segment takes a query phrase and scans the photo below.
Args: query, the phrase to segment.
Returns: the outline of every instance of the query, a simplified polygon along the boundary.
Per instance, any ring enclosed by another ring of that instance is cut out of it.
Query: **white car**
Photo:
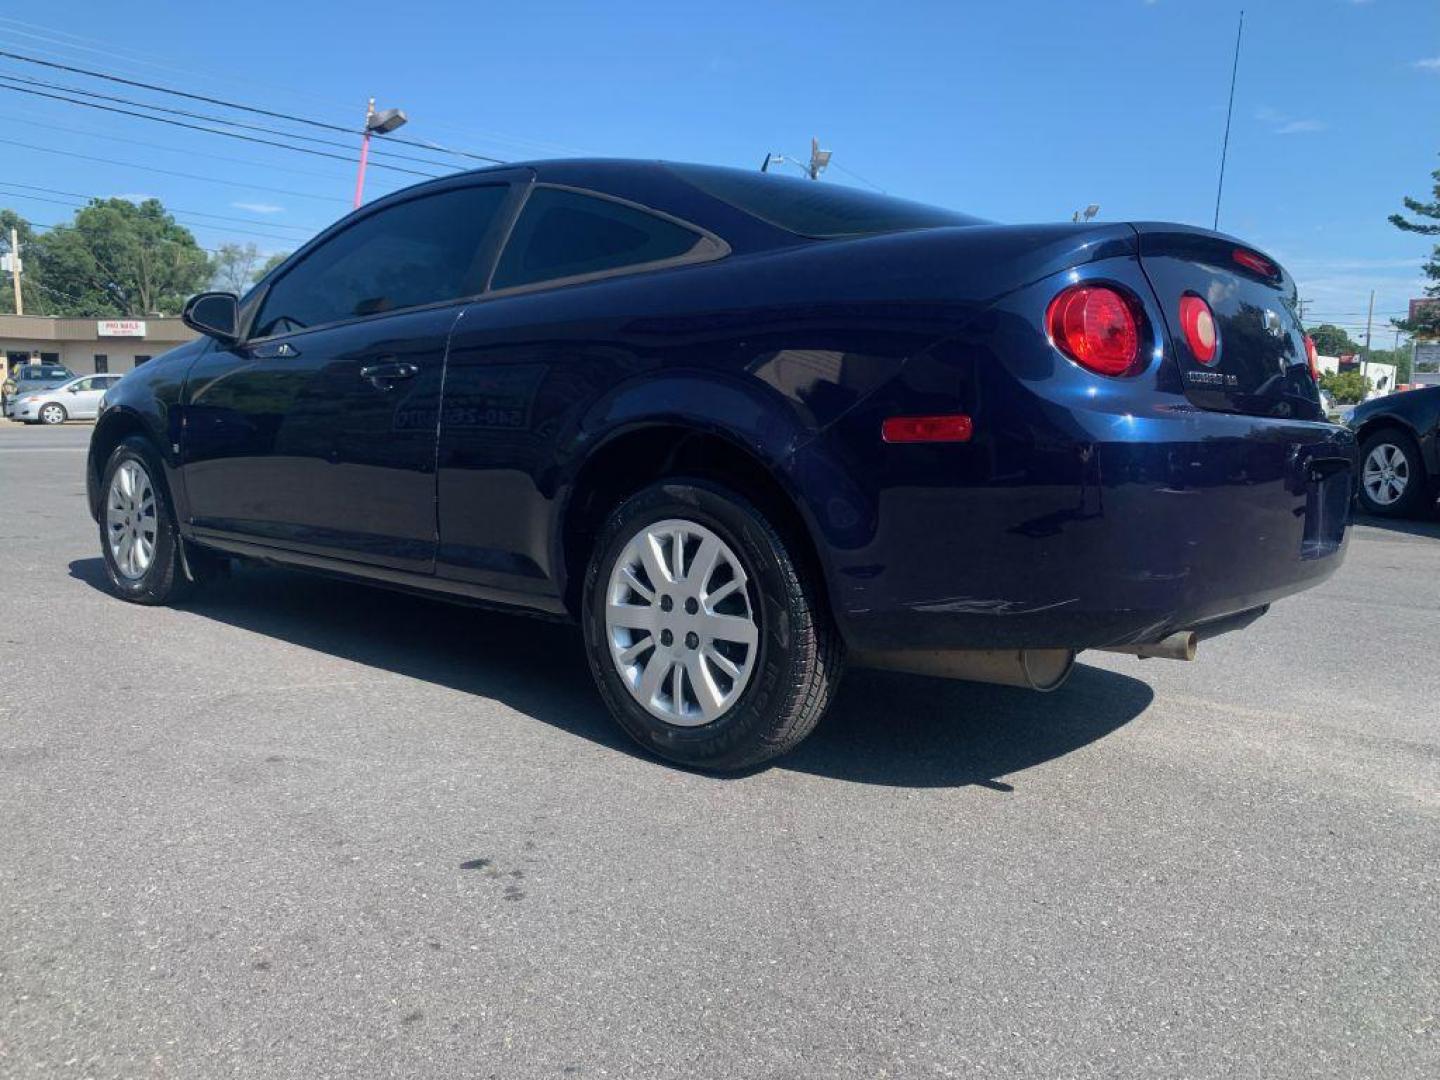
[[[55,387],[23,394],[14,401],[12,417],[26,423],[61,424],[68,420],[93,419],[97,416],[101,401],[107,391],[121,379],[121,375],[100,374],[81,376]]]

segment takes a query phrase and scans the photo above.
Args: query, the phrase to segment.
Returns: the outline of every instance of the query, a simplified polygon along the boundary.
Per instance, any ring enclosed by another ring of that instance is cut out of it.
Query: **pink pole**
[[[371,136],[371,132],[367,129],[363,136],[356,181],[353,204],[353,208],[359,208],[362,203],[366,167],[368,159],[368,152]]]

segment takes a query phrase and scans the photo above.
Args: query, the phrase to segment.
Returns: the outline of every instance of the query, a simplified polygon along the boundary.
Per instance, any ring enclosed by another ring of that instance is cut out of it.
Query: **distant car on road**
[[[3,412],[5,417],[13,417],[17,399],[30,392],[49,389],[59,386],[76,377],[75,373],[63,365],[47,364],[27,364],[20,366],[4,384],[4,397]]]
[[[855,664],[1053,690],[1085,647],[1190,659],[1197,640],[1247,625],[1275,600],[1322,582],[1343,560],[1355,452],[1352,433],[1325,420],[1296,311],[1295,281],[1267,255],[1219,233],[1165,222],[1005,225],[842,186],[706,166],[575,160],[509,166],[448,177],[381,198],[334,225],[271,272],[247,297],[205,293],[186,304],[186,324],[206,335],[125,376],[96,425],[89,454],[89,497],[112,590],[131,603],[166,603],[237,555],[579,621],[598,690],[621,727],[656,755],[712,770],[745,768],[796,746],[825,712],[847,656]]]
[[[1433,509],[1440,481],[1440,386],[1418,388],[1373,399],[1354,407],[1346,422],[1355,431],[1360,444],[1360,468],[1357,475],[1357,497],[1362,510],[1380,516],[1417,516]]]
[[[60,424],[70,420],[94,419],[98,414],[101,401],[107,391],[121,380],[121,375],[102,374],[78,377],[48,389],[33,390],[17,394],[12,417],[26,423]]]

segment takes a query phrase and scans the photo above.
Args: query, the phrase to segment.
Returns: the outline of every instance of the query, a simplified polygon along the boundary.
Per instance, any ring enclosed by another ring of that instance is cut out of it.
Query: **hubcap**
[[[1368,496],[1377,505],[1391,505],[1402,497],[1409,481],[1409,463],[1401,449],[1393,444],[1380,444],[1375,446],[1367,457],[1363,468],[1362,481]]]
[[[121,575],[130,580],[136,580],[144,576],[154,557],[157,528],[156,508],[153,486],[145,468],[137,461],[127,460],[117,468],[112,478],[106,501],[107,540],[113,560]]]
[[[58,407],[52,405],[45,407],[42,411],[42,420],[48,424],[53,424],[61,422],[63,415]]]
[[[616,671],[636,701],[661,721],[680,726],[698,726],[718,719],[734,704],[752,677],[758,650],[759,628],[750,602],[747,573],[731,548],[711,530],[693,521],[670,519],[647,525],[629,541],[614,564],[607,588],[605,621],[607,638]]]

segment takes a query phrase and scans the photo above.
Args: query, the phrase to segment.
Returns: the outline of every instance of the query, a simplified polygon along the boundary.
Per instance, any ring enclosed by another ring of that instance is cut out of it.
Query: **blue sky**
[[[767,150],[803,155],[813,134],[836,155],[826,182],[864,184],[1005,221],[1068,219],[1072,209],[1098,201],[1102,219],[1164,219],[1210,224],[1238,4],[1192,0],[972,3],[805,3],[450,2],[374,5],[328,0],[257,0],[225,6],[161,2],[128,4],[118,20],[114,0],[19,0],[0,14],[0,48],[357,126],[367,95],[408,110],[406,134],[512,160],[582,153],[672,158],[757,167]],[[1417,291],[1427,243],[1386,224],[1403,194],[1426,195],[1440,155],[1440,4],[1431,0],[1248,0],[1221,225],[1284,260],[1311,301],[1309,318],[1360,327],[1372,287],[1380,326]],[[0,92],[0,202],[41,223],[66,220],[72,208],[18,195],[18,183],[89,195],[156,195],[180,211],[241,219],[190,223],[203,244],[251,240],[271,252],[348,210],[354,167],[7,92]],[[0,71],[162,102],[166,99],[1,59]],[[404,185],[408,177],[375,170],[367,195]],[[50,153],[38,147],[150,166],[168,173]],[[169,175],[175,171],[225,180],[224,184]]]

